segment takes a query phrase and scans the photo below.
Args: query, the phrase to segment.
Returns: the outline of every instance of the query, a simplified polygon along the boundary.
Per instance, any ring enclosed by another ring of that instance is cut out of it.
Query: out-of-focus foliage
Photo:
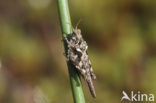
[[[85,82],[82,79],[85,96],[87,103],[119,103],[122,96],[122,91],[140,91],[144,93],[151,93],[156,94],[156,82],[155,78],[156,68],[156,2],[152,0],[78,0],[69,0],[72,21],[74,27],[80,18],[82,20],[79,26],[85,39],[88,43],[89,47],[89,55],[95,72],[97,76],[97,79],[94,84],[95,84],[97,95],[97,99],[92,99],[87,86]],[[63,55],[63,45],[61,41],[61,35],[56,4],[56,0],[1,0],[0,3],[0,74],[0,103],[71,103],[73,102],[68,74],[65,57]]]

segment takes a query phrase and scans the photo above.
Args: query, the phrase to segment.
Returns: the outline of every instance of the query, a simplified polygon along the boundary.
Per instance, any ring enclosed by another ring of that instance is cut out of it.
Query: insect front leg
[[[74,44],[71,43],[73,42],[70,42],[67,38],[65,34],[63,34],[63,38],[66,42],[68,46],[68,48],[74,48]]]
[[[70,43],[67,38],[65,34],[63,34],[63,40],[65,40],[69,46]]]

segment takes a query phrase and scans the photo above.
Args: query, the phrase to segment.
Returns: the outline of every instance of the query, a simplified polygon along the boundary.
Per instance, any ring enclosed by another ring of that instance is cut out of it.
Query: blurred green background
[[[82,80],[85,97],[87,103],[120,103],[123,90],[129,93],[132,91],[141,91],[141,93],[149,93],[156,94],[156,49],[156,2],[153,0],[69,0],[71,16],[74,28],[79,19],[82,20],[79,27],[82,31],[83,36],[88,43],[89,47],[89,54],[94,71],[98,79],[94,82],[97,94],[97,98],[93,99],[84,80]],[[56,0],[0,0],[0,103],[73,103],[72,95],[66,63],[65,57],[63,55],[64,49],[61,40],[61,33],[58,16],[57,5]]]

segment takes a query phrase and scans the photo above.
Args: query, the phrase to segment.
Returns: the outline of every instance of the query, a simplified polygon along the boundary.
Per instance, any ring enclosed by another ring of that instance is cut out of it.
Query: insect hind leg
[[[92,66],[90,69],[90,74],[92,79],[95,80],[96,78],[96,77],[93,71]]]

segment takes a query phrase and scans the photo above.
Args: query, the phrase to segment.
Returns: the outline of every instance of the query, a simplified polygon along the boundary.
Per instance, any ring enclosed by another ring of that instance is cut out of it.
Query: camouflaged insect
[[[91,81],[96,79],[95,73],[94,75],[90,60],[89,59],[87,51],[88,51],[88,46],[86,42],[83,38],[81,34],[81,30],[76,27],[73,31],[72,35],[70,35],[67,39],[66,35],[63,35],[64,40],[67,42],[68,48],[67,56],[67,60],[70,60],[76,68],[80,73],[81,75],[87,83],[89,87],[91,93],[94,98],[96,97],[96,95],[93,83],[93,81]]]

